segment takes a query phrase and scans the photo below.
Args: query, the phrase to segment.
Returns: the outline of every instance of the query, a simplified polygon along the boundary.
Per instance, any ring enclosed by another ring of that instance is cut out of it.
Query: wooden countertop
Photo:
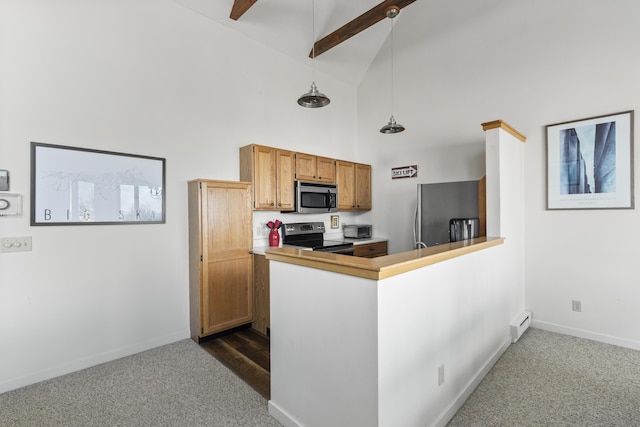
[[[497,237],[482,237],[474,239],[451,243],[373,258],[365,258],[292,248],[274,248],[264,251],[267,259],[350,275],[375,280],[380,280],[460,256],[495,246],[503,244],[505,238]]]

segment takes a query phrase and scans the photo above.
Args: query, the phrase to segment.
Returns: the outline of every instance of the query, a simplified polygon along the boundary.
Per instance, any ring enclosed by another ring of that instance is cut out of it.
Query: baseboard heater
[[[516,343],[523,333],[527,330],[530,325],[531,321],[531,313],[527,311],[524,311],[511,322],[510,328],[512,343]]]

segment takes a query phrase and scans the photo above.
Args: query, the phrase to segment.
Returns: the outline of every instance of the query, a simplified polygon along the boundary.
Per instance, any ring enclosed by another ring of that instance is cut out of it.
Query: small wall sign
[[[395,167],[391,169],[392,175],[392,179],[409,178],[413,178],[417,177],[417,165],[410,165],[412,166]]]

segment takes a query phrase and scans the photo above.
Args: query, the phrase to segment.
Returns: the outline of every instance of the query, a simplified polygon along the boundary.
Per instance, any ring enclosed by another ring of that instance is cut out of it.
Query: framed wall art
[[[546,126],[547,158],[547,209],[634,209],[633,178],[633,110],[614,114],[555,124]]]
[[[165,159],[161,158],[31,142],[31,225],[77,225],[165,223]]]

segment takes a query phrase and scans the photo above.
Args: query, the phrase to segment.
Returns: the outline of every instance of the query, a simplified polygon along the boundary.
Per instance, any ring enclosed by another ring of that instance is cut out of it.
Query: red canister
[[[280,235],[278,229],[271,229],[268,236],[269,240],[269,246],[272,247],[278,247],[280,242]]]

